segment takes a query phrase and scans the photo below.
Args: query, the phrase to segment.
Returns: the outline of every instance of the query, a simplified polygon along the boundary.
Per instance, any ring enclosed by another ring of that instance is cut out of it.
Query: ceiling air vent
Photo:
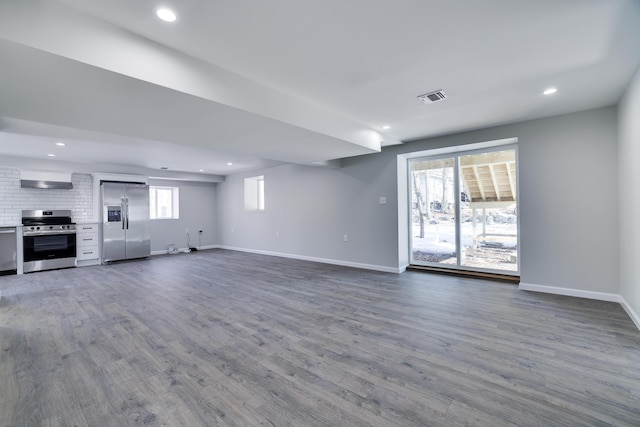
[[[438,91],[431,92],[426,94],[420,95],[417,98],[422,102],[426,104],[428,104],[443,100],[443,99],[447,98],[447,96],[442,90],[438,90]]]

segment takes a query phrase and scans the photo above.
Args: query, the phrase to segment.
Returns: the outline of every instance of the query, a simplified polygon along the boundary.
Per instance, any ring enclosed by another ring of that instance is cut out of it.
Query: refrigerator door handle
[[[125,199],[123,196],[121,199],[121,222],[122,230],[125,230],[126,214],[126,204]]]
[[[128,198],[125,197],[126,211],[126,228],[128,231],[129,227],[129,202]]]

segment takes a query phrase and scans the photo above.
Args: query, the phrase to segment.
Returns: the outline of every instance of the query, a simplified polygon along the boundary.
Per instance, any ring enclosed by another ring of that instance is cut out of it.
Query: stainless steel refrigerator
[[[103,182],[101,185],[103,233],[102,259],[103,263],[128,259],[142,258],[150,256],[149,192],[149,186],[144,184],[129,183]]]

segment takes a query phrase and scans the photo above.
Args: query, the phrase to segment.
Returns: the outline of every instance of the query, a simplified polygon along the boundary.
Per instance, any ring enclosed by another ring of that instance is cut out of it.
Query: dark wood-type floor
[[[200,426],[221,425],[308,426],[503,426],[640,425],[640,333],[618,304],[519,291],[515,285],[412,272],[396,275],[214,249],[119,264],[1,277],[2,299],[0,306],[0,426]]]

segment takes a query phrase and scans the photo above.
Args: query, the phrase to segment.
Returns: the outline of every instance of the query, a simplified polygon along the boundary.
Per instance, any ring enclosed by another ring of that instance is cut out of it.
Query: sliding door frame
[[[520,214],[520,200],[519,157],[517,139],[513,139],[491,142],[452,147],[448,149],[436,149],[413,153],[403,156],[406,160],[407,209],[408,253],[409,265],[414,265],[465,272],[487,273],[511,276],[520,276],[521,249]],[[516,167],[516,195],[515,200],[517,216],[516,271],[465,266],[462,265],[462,243],[461,216],[460,157],[465,156],[507,150],[514,150]],[[455,218],[456,264],[442,264],[434,262],[426,262],[418,264],[414,264],[413,255],[413,232],[412,209],[413,200],[411,174],[411,162],[417,159],[432,160],[442,159],[445,158],[454,158],[453,174],[454,172]]]

